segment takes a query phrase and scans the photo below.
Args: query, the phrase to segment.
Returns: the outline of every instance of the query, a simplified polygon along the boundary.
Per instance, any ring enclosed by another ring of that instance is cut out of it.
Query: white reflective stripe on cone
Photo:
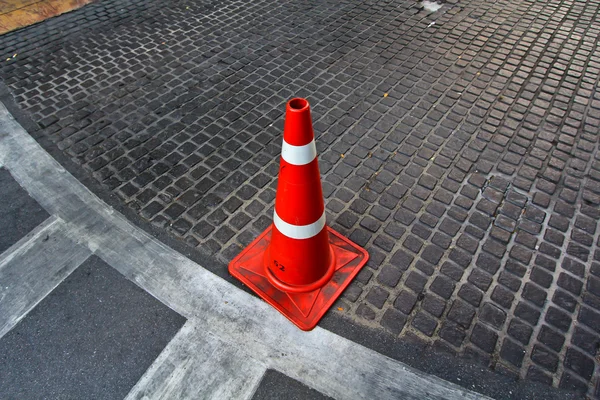
[[[303,165],[307,164],[311,162],[316,158],[317,154],[316,147],[314,139],[308,144],[301,146],[295,146],[290,144],[283,140],[281,157],[287,162],[293,165]]]
[[[274,211],[274,224],[281,233],[287,237],[295,239],[307,239],[311,238],[315,236],[325,227],[326,221],[325,211],[316,222],[306,225],[293,225],[286,222],[281,219],[278,215],[276,211]]]

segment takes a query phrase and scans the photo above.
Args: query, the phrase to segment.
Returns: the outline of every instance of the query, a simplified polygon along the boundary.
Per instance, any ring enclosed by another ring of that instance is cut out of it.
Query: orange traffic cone
[[[282,150],[273,224],[235,258],[229,265],[229,272],[249,287],[303,330],[312,330],[326,312],[368,260],[367,252],[327,226],[315,143],[309,105],[305,99],[295,98],[287,103]]]

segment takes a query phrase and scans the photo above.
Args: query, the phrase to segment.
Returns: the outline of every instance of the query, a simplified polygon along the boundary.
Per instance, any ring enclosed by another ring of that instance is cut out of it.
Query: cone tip
[[[294,98],[288,101],[287,107],[288,111],[293,112],[301,112],[305,111],[309,109],[309,104],[307,100],[303,98]]]

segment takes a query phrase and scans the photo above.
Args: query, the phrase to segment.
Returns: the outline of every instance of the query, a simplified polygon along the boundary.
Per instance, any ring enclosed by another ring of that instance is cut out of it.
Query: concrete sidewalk
[[[427,372],[446,370],[402,353],[409,347],[503,374],[515,387],[531,381],[599,397],[598,362],[600,303],[600,258],[597,223],[600,216],[598,136],[600,123],[599,1],[554,0],[447,1],[434,14],[412,0],[299,2],[295,1],[217,2],[134,0],[106,0],[0,38],[0,54],[19,55],[1,64],[0,75],[18,102],[13,111],[30,133],[67,169],[138,225],[151,224],[153,233],[228,281],[225,265],[271,222],[284,106],[289,97],[306,96],[312,107],[330,225],[370,251],[370,262],[321,325],[372,349],[405,360]],[[456,383],[459,377],[445,371],[440,374]],[[476,390],[509,398],[510,394]]]

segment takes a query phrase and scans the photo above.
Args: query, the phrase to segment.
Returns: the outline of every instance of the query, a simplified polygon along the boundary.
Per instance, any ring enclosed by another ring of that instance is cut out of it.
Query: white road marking
[[[188,321],[157,359],[127,396],[126,400],[155,399],[246,399],[251,398],[266,369],[266,364],[258,362],[246,354],[238,347],[234,347],[214,336],[205,332],[203,328],[192,322]]]
[[[152,295],[188,319],[188,324],[176,339],[171,342],[132,391],[131,396],[142,393],[145,398],[194,398],[202,382],[212,381],[214,398],[229,398],[223,387],[244,378],[251,390],[239,394],[242,399],[254,391],[265,368],[274,368],[331,397],[342,399],[481,399],[485,397],[435,377],[427,375],[321,328],[308,332],[300,331],[269,305],[219,278],[137,228],[105,204],[68,173],[37,144],[12,118],[5,108],[0,106],[0,160],[11,172],[17,181],[49,212],[66,222],[65,233],[75,242],[81,243]],[[244,365],[243,369],[228,377],[219,372],[207,378],[180,369],[179,365],[198,366],[198,373],[218,367],[227,371],[228,365]]]
[[[50,216],[37,226],[30,232],[17,242],[0,254],[0,270],[10,261],[14,258],[22,256],[25,253],[38,242],[37,238],[44,237],[57,230],[55,226],[60,220],[54,216]]]
[[[80,246],[70,238],[65,235],[67,229],[63,221],[55,220],[13,251],[7,250],[0,262],[0,338],[9,331],[36,305],[73,271],[92,254],[87,248]]]

